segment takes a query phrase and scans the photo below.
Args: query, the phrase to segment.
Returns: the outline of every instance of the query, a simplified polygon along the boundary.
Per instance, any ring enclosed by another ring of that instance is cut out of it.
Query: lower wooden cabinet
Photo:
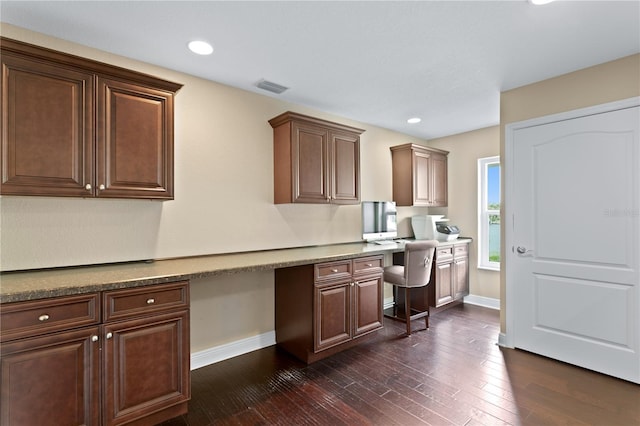
[[[381,255],[341,261],[276,269],[275,273],[276,301],[276,341],[279,347],[287,351],[308,364],[352,346],[358,342],[360,337],[382,328],[383,324],[383,282],[382,273],[383,259]]]
[[[156,424],[186,412],[190,393],[189,342],[189,310],[188,281],[154,286],[2,305],[0,346],[0,425],[91,425]]]
[[[0,425],[100,425],[100,395],[99,391],[100,377],[100,343],[96,340],[100,333],[99,326],[82,328],[78,330],[3,343],[0,349],[1,360],[0,381],[1,390],[0,403]]]
[[[465,296],[469,295],[469,268],[468,245],[456,245],[454,248],[454,254],[453,269],[455,275],[453,279],[453,296],[454,300],[460,300]]]
[[[350,341],[353,337],[352,326],[352,315],[351,302],[353,297],[352,292],[352,283],[350,279],[348,281],[342,282],[333,282],[322,285],[315,285],[314,305],[315,305],[314,313],[315,325],[314,342],[313,349],[316,353],[339,344]]]
[[[187,402],[190,397],[189,347],[188,311],[184,310],[146,318],[139,318],[106,325],[104,331],[107,341],[103,349],[105,357],[103,366],[104,370],[103,425],[123,425],[140,419],[146,424],[154,424],[177,416],[187,412]]]
[[[463,298],[469,294],[468,243],[461,243],[437,248],[435,258],[429,290],[432,296],[430,299],[432,307],[439,308],[455,302],[461,302]]]
[[[442,244],[436,248],[429,285],[421,290],[417,288],[411,290],[411,307],[420,310],[426,310],[429,306],[432,312],[449,307],[462,302],[464,297],[469,294],[469,273],[468,242]],[[404,252],[398,252],[393,255],[393,264],[404,264]],[[404,301],[404,289],[396,288],[394,295],[396,300]]]

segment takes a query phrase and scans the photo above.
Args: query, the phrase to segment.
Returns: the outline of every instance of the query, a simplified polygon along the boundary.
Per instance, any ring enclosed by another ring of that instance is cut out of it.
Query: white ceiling
[[[4,22],[121,55],[310,107],[330,113],[427,139],[499,124],[499,92],[640,52],[640,1],[563,1],[536,7],[525,1],[280,1],[236,2],[206,1],[14,1],[0,0],[0,19]],[[214,54],[207,57],[196,56],[186,49],[187,42],[193,39],[207,40],[215,46]],[[291,88],[280,95],[273,95],[254,86],[262,78]],[[410,125],[405,121],[412,116],[422,117],[422,123]]]

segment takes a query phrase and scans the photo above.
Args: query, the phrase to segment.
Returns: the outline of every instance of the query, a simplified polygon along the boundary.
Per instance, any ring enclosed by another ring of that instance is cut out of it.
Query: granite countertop
[[[94,292],[114,289],[127,288],[241,272],[259,271],[306,264],[341,260],[370,255],[384,254],[404,250],[404,243],[391,243],[382,245],[359,242],[308,247],[281,249],[158,260],[149,262],[135,262],[14,272],[5,272],[0,275],[0,303],[6,303]],[[441,245],[470,242],[470,239],[461,238],[450,242],[440,242]]]

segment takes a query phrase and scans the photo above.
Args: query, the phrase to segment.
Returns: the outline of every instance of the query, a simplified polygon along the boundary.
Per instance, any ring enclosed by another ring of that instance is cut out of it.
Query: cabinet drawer
[[[453,258],[453,248],[454,247],[451,246],[447,247],[438,247],[436,250],[436,254],[435,258],[436,262],[449,261]]]
[[[315,265],[315,280],[325,280],[338,278],[342,278],[347,276],[351,276],[351,260],[336,262],[320,264]]]
[[[372,272],[377,272],[383,268],[383,261],[382,257],[370,257],[368,258],[360,258],[354,260],[354,274]]]
[[[99,323],[100,317],[99,295],[95,293],[76,296],[69,296],[33,301],[11,303],[2,305],[0,313],[0,341],[4,342],[19,338],[70,329]]]
[[[458,245],[454,246],[454,257],[463,257],[468,255],[468,247],[467,243],[462,245]]]
[[[180,308],[184,308],[189,306],[189,302],[188,281],[159,285],[148,286],[140,288],[118,290],[105,292],[103,295],[104,322],[108,321],[136,316],[159,311]]]

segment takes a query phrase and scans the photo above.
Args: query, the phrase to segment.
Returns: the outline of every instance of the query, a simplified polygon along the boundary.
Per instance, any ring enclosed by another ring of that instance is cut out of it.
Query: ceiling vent
[[[268,91],[276,94],[280,94],[289,89],[290,88],[268,81],[263,79],[256,83],[257,87]]]

